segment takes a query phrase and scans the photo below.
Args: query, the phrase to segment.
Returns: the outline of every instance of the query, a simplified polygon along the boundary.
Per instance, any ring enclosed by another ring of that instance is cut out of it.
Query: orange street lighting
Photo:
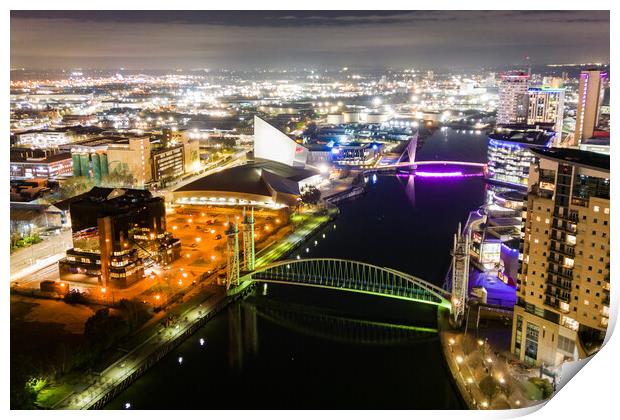
[[[64,282],[60,284],[60,287],[63,288],[65,287],[65,283]]]
[[[190,258],[190,254],[186,254],[186,258]]]
[[[211,229],[210,232],[211,234],[215,234],[216,231],[213,229]]]
[[[150,235],[150,239],[154,239],[155,237],[155,236],[152,232]]]
[[[182,280],[178,280],[178,284],[181,285],[182,285]]]
[[[182,273],[182,277],[185,278],[189,277],[188,276],[188,274],[186,273]]]
[[[278,217],[275,221],[276,223],[280,223],[280,219]]]
[[[107,288],[103,287],[99,290],[101,290],[101,293],[106,293],[106,289]]]
[[[175,225],[173,226],[172,227],[173,230],[177,230],[178,227]]]
[[[201,240],[201,238],[199,237],[197,237],[195,238],[196,242],[200,242]]]
[[[155,299],[158,300],[160,300],[160,295],[158,294],[159,295],[155,295]]]
[[[204,217],[205,215],[204,211],[203,213],[202,211],[201,216]]]
[[[211,257],[211,260],[215,260],[216,259],[215,255],[211,255],[210,259]]]
[[[194,220],[190,218],[189,220],[188,218],[188,223],[192,223],[193,221]]]

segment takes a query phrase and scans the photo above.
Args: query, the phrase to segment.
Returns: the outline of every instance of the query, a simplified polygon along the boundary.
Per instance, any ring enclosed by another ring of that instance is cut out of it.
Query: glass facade
[[[518,143],[491,139],[490,138],[488,146],[488,161],[489,179],[504,183],[518,186],[527,187],[530,164],[535,161],[534,156],[528,147]]]

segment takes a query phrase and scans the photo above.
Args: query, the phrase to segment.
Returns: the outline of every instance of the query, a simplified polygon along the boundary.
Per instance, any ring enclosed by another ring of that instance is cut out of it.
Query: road
[[[11,281],[18,281],[21,279],[49,266],[50,264],[55,263],[65,256],[66,250],[72,248],[72,235],[70,229],[65,229],[59,235],[55,235],[43,240],[42,242],[14,252],[10,257]]]
[[[200,304],[195,304],[190,301],[183,304],[189,307],[180,314],[176,324],[159,331],[149,336],[124,356],[112,364],[97,377],[86,378],[86,382],[79,391],[73,393],[57,404],[54,408],[61,409],[81,409],[88,408],[108,392],[134,373],[148,357],[183,334],[197,321],[207,313],[225,297],[225,291],[221,288],[212,288],[216,293]],[[257,265],[267,264],[276,260],[289,251],[322,224],[328,221],[330,216],[317,216],[308,214],[296,231],[289,234],[284,238],[271,244],[265,250],[257,259]],[[193,296],[198,297],[203,293],[203,289],[196,289]],[[213,273],[210,281],[214,280],[217,273]],[[195,345],[204,345],[200,342]],[[182,365],[182,359],[178,362]]]

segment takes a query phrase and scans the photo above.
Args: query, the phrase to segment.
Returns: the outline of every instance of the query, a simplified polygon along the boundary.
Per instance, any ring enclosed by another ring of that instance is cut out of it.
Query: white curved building
[[[305,166],[308,156],[308,149],[292,140],[288,136],[259,117],[254,116],[254,157],[257,159],[263,159],[278,162],[290,166]]]

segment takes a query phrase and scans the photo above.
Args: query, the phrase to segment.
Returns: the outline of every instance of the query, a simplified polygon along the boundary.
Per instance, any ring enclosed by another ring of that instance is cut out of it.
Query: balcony
[[[560,312],[567,313],[570,311],[566,308],[568,306],[567,302],[563,302],[558,298],[551,296],[546,296],[545,299],[544,303],[545,305],[560,311]],[[565,308],[563,308],[562,307],[562,303],[564,303]]]
[[[610,304],[610,298],[609,294],[605,294],[605,295],[602,300],[602,303],[607,306],[611,305]]]
[[[550,298],[559,299],[565,302],[570,303],[570,295],[567,291],[561,290],[557,287],[551,286],[548,285],[545,291],[545,295]]]
[[[547,271],[551,274],[554,274],[558,276],[562,277],[570,282],[573,278],[573,270],[568,268],[562,267],[557,268],[559,269],[554,269],[550,267]]]
[[[574,246],[570,246],[565,244],[560,244],[558,247],[555,241],[551,242],[550,251],[554,251],[566,256],[573,258],[575,257],[575,251]]]
[[[571,281],[569,281],[561,279],[558,279],[551,277],[546,280],[546,284],[555,287],[563,289],[567,291],[571,291],[572,289],[572,285]]]

